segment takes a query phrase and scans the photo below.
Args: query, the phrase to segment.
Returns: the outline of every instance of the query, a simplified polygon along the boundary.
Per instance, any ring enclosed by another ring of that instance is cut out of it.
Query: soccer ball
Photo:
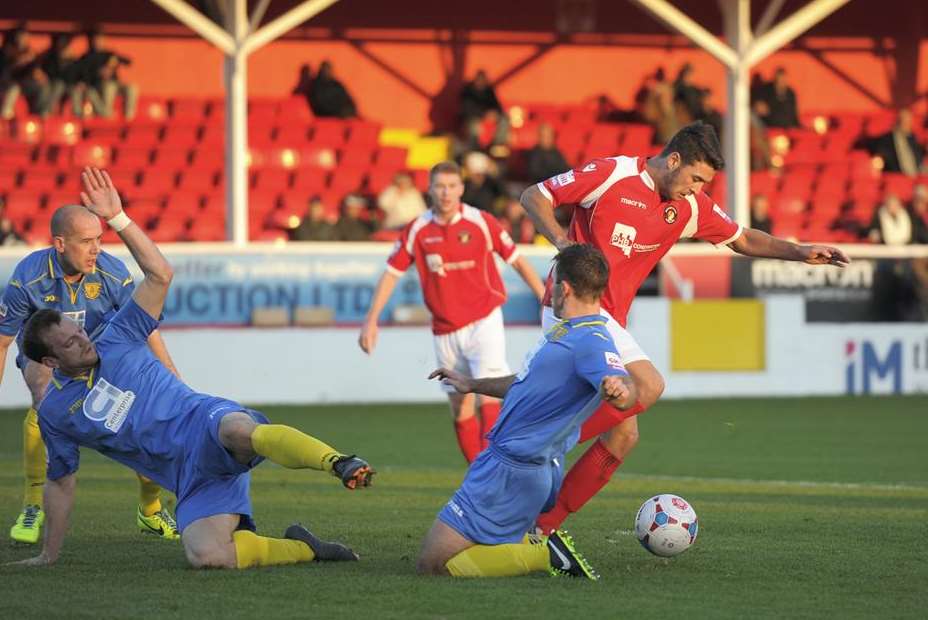
[[[695,542],[698,531],[698,521],[696,513],[690,504],[681,497],[670,494],[662,494],[653,497],[644,502],[637,513],[635,528],[636,536],[643,547],[654,554],[663,557],[675,556],[685,551]]]

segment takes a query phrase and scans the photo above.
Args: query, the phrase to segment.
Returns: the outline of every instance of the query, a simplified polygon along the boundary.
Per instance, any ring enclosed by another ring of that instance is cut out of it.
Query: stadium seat
[[[206,114],[208,103],[202,99],[177,99],[171,102],[170,109],[170,114],[172,121],[176,122],[181,121],[191,123],[201,122]]]
[[[22,175],[20,183],[20,188],[24,190],[39,191],[50,191],[56,189],[59,185],[61,175],[58,170],[32,167],[22,171]]]
[[[330,169],[335,167],[336,163],[336,151],[332,148],[314,143],[299,149],[297,159],[301,167],[307,167],[325,168]]]
[[[156,166],[178,169],[184,168],[188,165],[190,158],[190,149],[186,148],[179,148],[167,146],[162,146],[154,150],[153,157],[153,162]]]
[[[222,147],[210,146],[201,144],[199,148],[196,149],[191,153],[189,166],[204,169],[214,169],[223,168],[225,161],[225,154]]]
[[[369,171],[367,182],[367,189],[372,194],[377,195],[392,183],[394,176],[402,169],[392,170],[384,169],[377,167]]]
[[[282,126],[286,126],[292,123],[298,123],[304,126],[313,120],[313,114],[305,98],[301,96],[294,96],[280,102],[277,115],[279,122]]]
[[[158,125],[132,125],[127,128],[122,145],[126,147],[139,148],[151,148],[157,144],[160,140],[162,131],[162,127]]]
[[[45,119],[42,136],[45,143],[73,145],[80,141],[82,134],[82,130],[80,122],[62,118],[52,117]]]
[[[40,193],[36,191],[9,191],[6,195],[4,209],[4,214],[8,217],[15,223],[19,224],[32,217],[42,209],[42,197]]]
[[[11,142],[5,142],[0,147],[0,167],[5,169],[25,167],[31,165],[37,149],[34,145]]]
[[[118,145],[122,141],[123,135],[123,126],[111,124],[97,126],[93,126],[88,123],[85,123],[83,140],[92,140],[99,143],[114,145]]]
[[[197,144],[199,139],[200,127],[196,125],[189,125],[171,124],[166,126],[160,146],[162,147],[178,149],[188,149],[192,148]]]
[[[333,191],[342,191],[344,194],[362,192],[365,177],[367,172],[367,167],[347,166],[340,166],[334,170],[329,180],[329,189]]]
[[[187,237],[190,241],[211,242],[217,242],[226,240],[225,222],[224,219],[204,218],[197,218],[191,224],[187,232]]]
[[[147,233],[155,243],[168,243],[182,241],[187,238],[187,223],[189,218],[184,218],[166,217],[168,212],[162,212],[162,215],[156,221],[152,223]]]
[[[381,126],[379,123],[357,120],[351,122],[348,127],[348,136],[346,144],[346,148],[352,149],[365,149],[369,151],[377,147]]]
[[[209,168],[188,168],[181,173],[179,182],[177,186],[179,190],[190,192],[199,192],[205,194],[214,190],[217,183],[219,174],[218,170]]]
[[[120,147],[115,152],[114,163],[119,166],[125,168],[146,168],[151,162],[151,154],[152,152],[150,148],[142,148]]]
[[[199,213],[203,201],[202,194],[194,191],[187,191],[178,189],[165,196],[164,209],[174,213],[185,214],[189,216],[193,216]]]
[[[406,167],[407,153],[407,149],[400,147],[388,147],[380,147],[375,155],[375,163],[378,168],[397,170],[402,169]]]
[[[152,197],[148,198],[137,198],[127,201],[125,208],[129,216],[143,227],[147,227],[150,222],[159,216],[162,210],[164,201],[163,197]]]
[[[137,111],[134,122],[147,123],[167,123],[169,110],[166,102],[163,98],[148,96],[141,96],[137,106]]]
[[[14,190],[18,183],[19,175],[18,171],[14,168],[0,167],[0,193]]]
[[[903,201],[907,202],[911,200],[915,183],[915,178],[896,173],[884,173],[883,178],[883,195],[894,194]]]
[[[643,124],[624,124],[621,140],[621,148],[623,152],[635,154],[639,153],[643,154],[648,152],[651,148],[654,136],[654,131],[651,126]]]
[[[367,167],[371,166],[374,151],[365,147],[359,147],[351,148],[347,146],[341,150],[338,160],[338,166],[352,166]]]
[[[172,169],[150,168],[143,172],[138,188],[139,192],[146,192],[150,194],[164,194],[173,190],[176,184],[177,176],[177,171]]]
[[[430,171],[428,170],[419,169],[419,170],[411,170],[414,184],[419,191],[424,193],[428,191],[430,180],[429,175]]]
[[[36,144],[42,140],[43,126],[40,118],[33,116],[17,116],[11,123],[11,135],[18,141],[24,143]]]
[[[291,171],[279,168],[266,168],[257,170],[253,174],[253,188],[260,190],[271,190],[279,192],[286,191],[290,187]]]
[[[110,146],[89,141],[85,141],[75,146],[71,151],[71,165],[76,167],[93,166],[102,168],[108,167],[113,157],[113,150]]]
[[[344,121],[332,119],[317,119],[312,127],[311,138],[312,142],[316,144],[334,149],[340,148],[345,143],[346,125]]]

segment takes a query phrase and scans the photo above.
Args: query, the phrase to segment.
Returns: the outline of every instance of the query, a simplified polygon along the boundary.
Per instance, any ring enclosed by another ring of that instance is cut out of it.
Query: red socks
[[[644,409],[641,405],[637,403],[630,409],[626,411],[619,411],[609,404],[604,402],[581,427],[581,433],[578,443],[584,443],[590,439],[598,436],[616,426],[624,420],[642,412]]]
[[[494,400],[490,402],[484,402],[480,404],[481,425],[480,429],[481,449],[485,449],[488,444],[486,437],[498,419],[501,409],[501,402]]]
[[[482,449],[481,441],[481,432],[480,423],[477,416],[471,416],[465,419],[455,421],[454,425],[458,443],[463,454],[468,463],[472,462]]]
[[[622,462],[612,454],[601,441],[597,440],[573,466],[564,480],[555,505],[549,512],[541,514],[537,520],[537,525],[546,535],[559,528],[569,514],[577,511],[608,483],[612,475]]]

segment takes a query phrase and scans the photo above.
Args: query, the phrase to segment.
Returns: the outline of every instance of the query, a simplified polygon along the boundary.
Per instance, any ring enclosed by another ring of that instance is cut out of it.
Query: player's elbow
[[[158,284],[164,286],[169,286],[173,280],[174,272],[173,268],[166,260],[150,273],[146,277]]]
[[[536,213],[541,194],[536,185],[531,185],[522,192],[520,199],[520,203],[525,210],[529,213]]]

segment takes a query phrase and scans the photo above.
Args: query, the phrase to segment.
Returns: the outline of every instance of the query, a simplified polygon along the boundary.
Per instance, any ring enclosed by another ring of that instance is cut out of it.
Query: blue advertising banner
[[[361,322],[368,309],[375,286],[383,271],[386,259],[393,246],[386,244],[317,244],[274,246],[264,244],[237,250],[226,246],[200,247],[189,245],[169,245],[162,248],[175,270],[175,277],[164,309],[165,325],[248,325],[254,308],[277,307],[325,306],[334,310],[336,323],[348,324]],[[499,260],[499,265],[508,293],[508,300],[504,307],[504,318],[509,323],[538,323],[539,306],[532,293],[512,268]],[[399,282],[381,319],[388,323],[395,305],[423,305],[416,269],[411,268]],[[29,251],[11,249],[0,252],[0,282],[5,286],[16,265]],[[525,254],[542,278],[546,275],[553,250],[532,248]],[[122,259],[136,275],[140,273],[124,247],[106,248]]]

